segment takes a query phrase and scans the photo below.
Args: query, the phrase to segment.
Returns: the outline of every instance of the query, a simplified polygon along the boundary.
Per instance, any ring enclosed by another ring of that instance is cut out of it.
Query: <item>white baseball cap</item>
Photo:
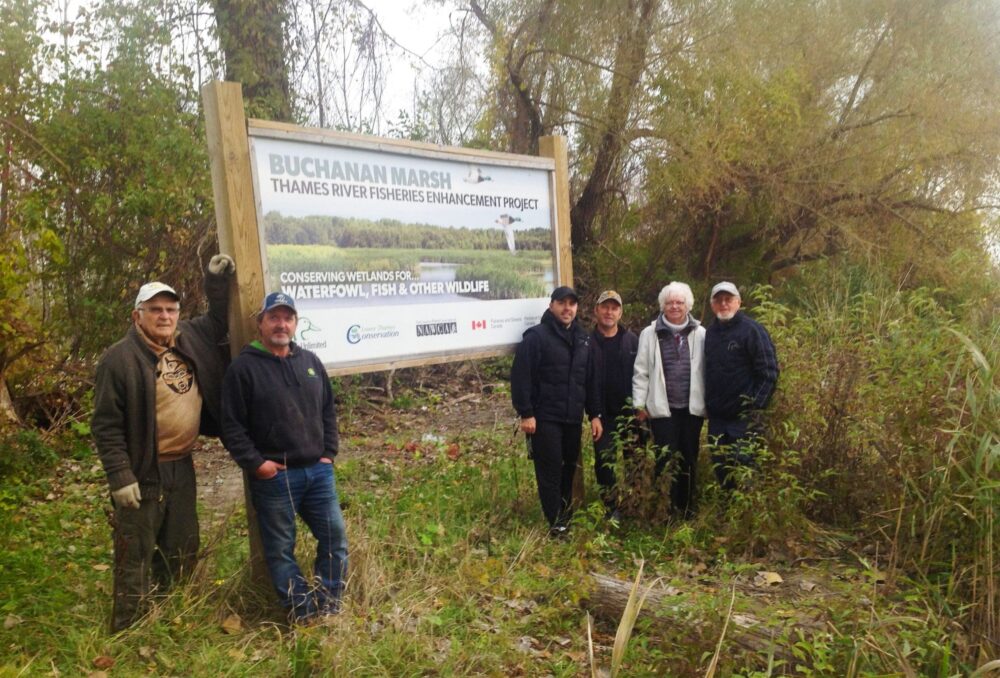
[[[714,299],[717,294],[723,292],[731,294],[739,298],[740,294],[737,287],[732,283],[727,281],[723,281],[714,286],[711,291],[710,298]]]
[[[163,283],[154,281],[144,284],[139,290],[135,300],[134,308],[138,309],[141,304],[160,294],[168,294],[174,297],[178,302],[180,298],[173,288]]]

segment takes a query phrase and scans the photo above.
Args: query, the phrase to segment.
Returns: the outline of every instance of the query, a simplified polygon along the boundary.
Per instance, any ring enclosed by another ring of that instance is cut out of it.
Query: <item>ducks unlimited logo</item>
[[[327,341],[321,339],[322,335],[322,329],[307,317],[301,316],[298,321],[298,326],[296,334],[297,342],[301,347],[312,350],[319,349],[323,349],[327,347]]]

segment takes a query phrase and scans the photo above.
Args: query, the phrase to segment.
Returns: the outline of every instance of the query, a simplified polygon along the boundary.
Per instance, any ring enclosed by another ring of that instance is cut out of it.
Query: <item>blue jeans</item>
[[[347,569],[348,558],[345,526],[336,491],[333,464],[319,462],[310,466],[288,468],[265,480],[250,477],[251,496],[257,515],[266,562],[273,585],[281,603],[289,612],[290,619],[297,620],[337,611]],[[318,542],[314,568],[315,582],[307,581],[295,560],[296,514],[300,515]]]

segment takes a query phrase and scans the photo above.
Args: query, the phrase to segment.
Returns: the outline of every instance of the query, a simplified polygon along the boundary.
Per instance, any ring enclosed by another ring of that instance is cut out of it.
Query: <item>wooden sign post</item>
[[[255,313],[261,306],[264,296],[264,282],[260,244],[257,234],[256,214],[245,116],[240,83],[213,81],[203,86],[202,93],[205,112],[206,130],[215,200],[215,210],[220,252],[230,255],[237,262],[236,285],[232,287],[229,309],[230,356],[235,357],[256,335]],[[248,472],[244,471],[244,492],[250,542],[250,563],[253,582],[264,590],[271,590],[256,515],[250,496]]]

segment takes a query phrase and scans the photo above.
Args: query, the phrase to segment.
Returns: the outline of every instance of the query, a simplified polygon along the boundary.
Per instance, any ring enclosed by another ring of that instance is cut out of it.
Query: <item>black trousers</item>
[[[616,460],[616,443],[620,441],[622,445],[624,459],[628,460],[632,455],[637,442],[641,443],[641,429],[630,414],[616,417],[605,423],[602,436],[594,442],[594,451],[595,475],[598,485],[600,495],[608,510],[615,510],[618,506],[615,469]]]
[[[712,459],[718,481],[721,487],[728,491],[735,489],[738,483],[731,470],[736,467],[756,468],[756,462],[752,449],[762,441],[760,415],[756,412],[751,412],[745,418],[731,420],[714,418],[709,420],[708,437],[712,452]]]
[[[571,512],[571,504],[574,475],[581,448],[581,424],[568,424],[546,421],[536,421],[536,431],[531,437],[532,458],[534,465],[539,497],[544,515],[551,526],[564,525],[568,522]]]
[[[676,471],[671,482],[671,502],[673,509],[686,518],[691,517],[694,512],[697,467],[700,443],[700,436],[704,421],[703,417],[692,415],[687,408],[679,409],[671,408],[671,417],[651,418],[650,423],[654,442],[658,449],[655,468],[656,477],[660,475],[670,459],[676,459]]]

